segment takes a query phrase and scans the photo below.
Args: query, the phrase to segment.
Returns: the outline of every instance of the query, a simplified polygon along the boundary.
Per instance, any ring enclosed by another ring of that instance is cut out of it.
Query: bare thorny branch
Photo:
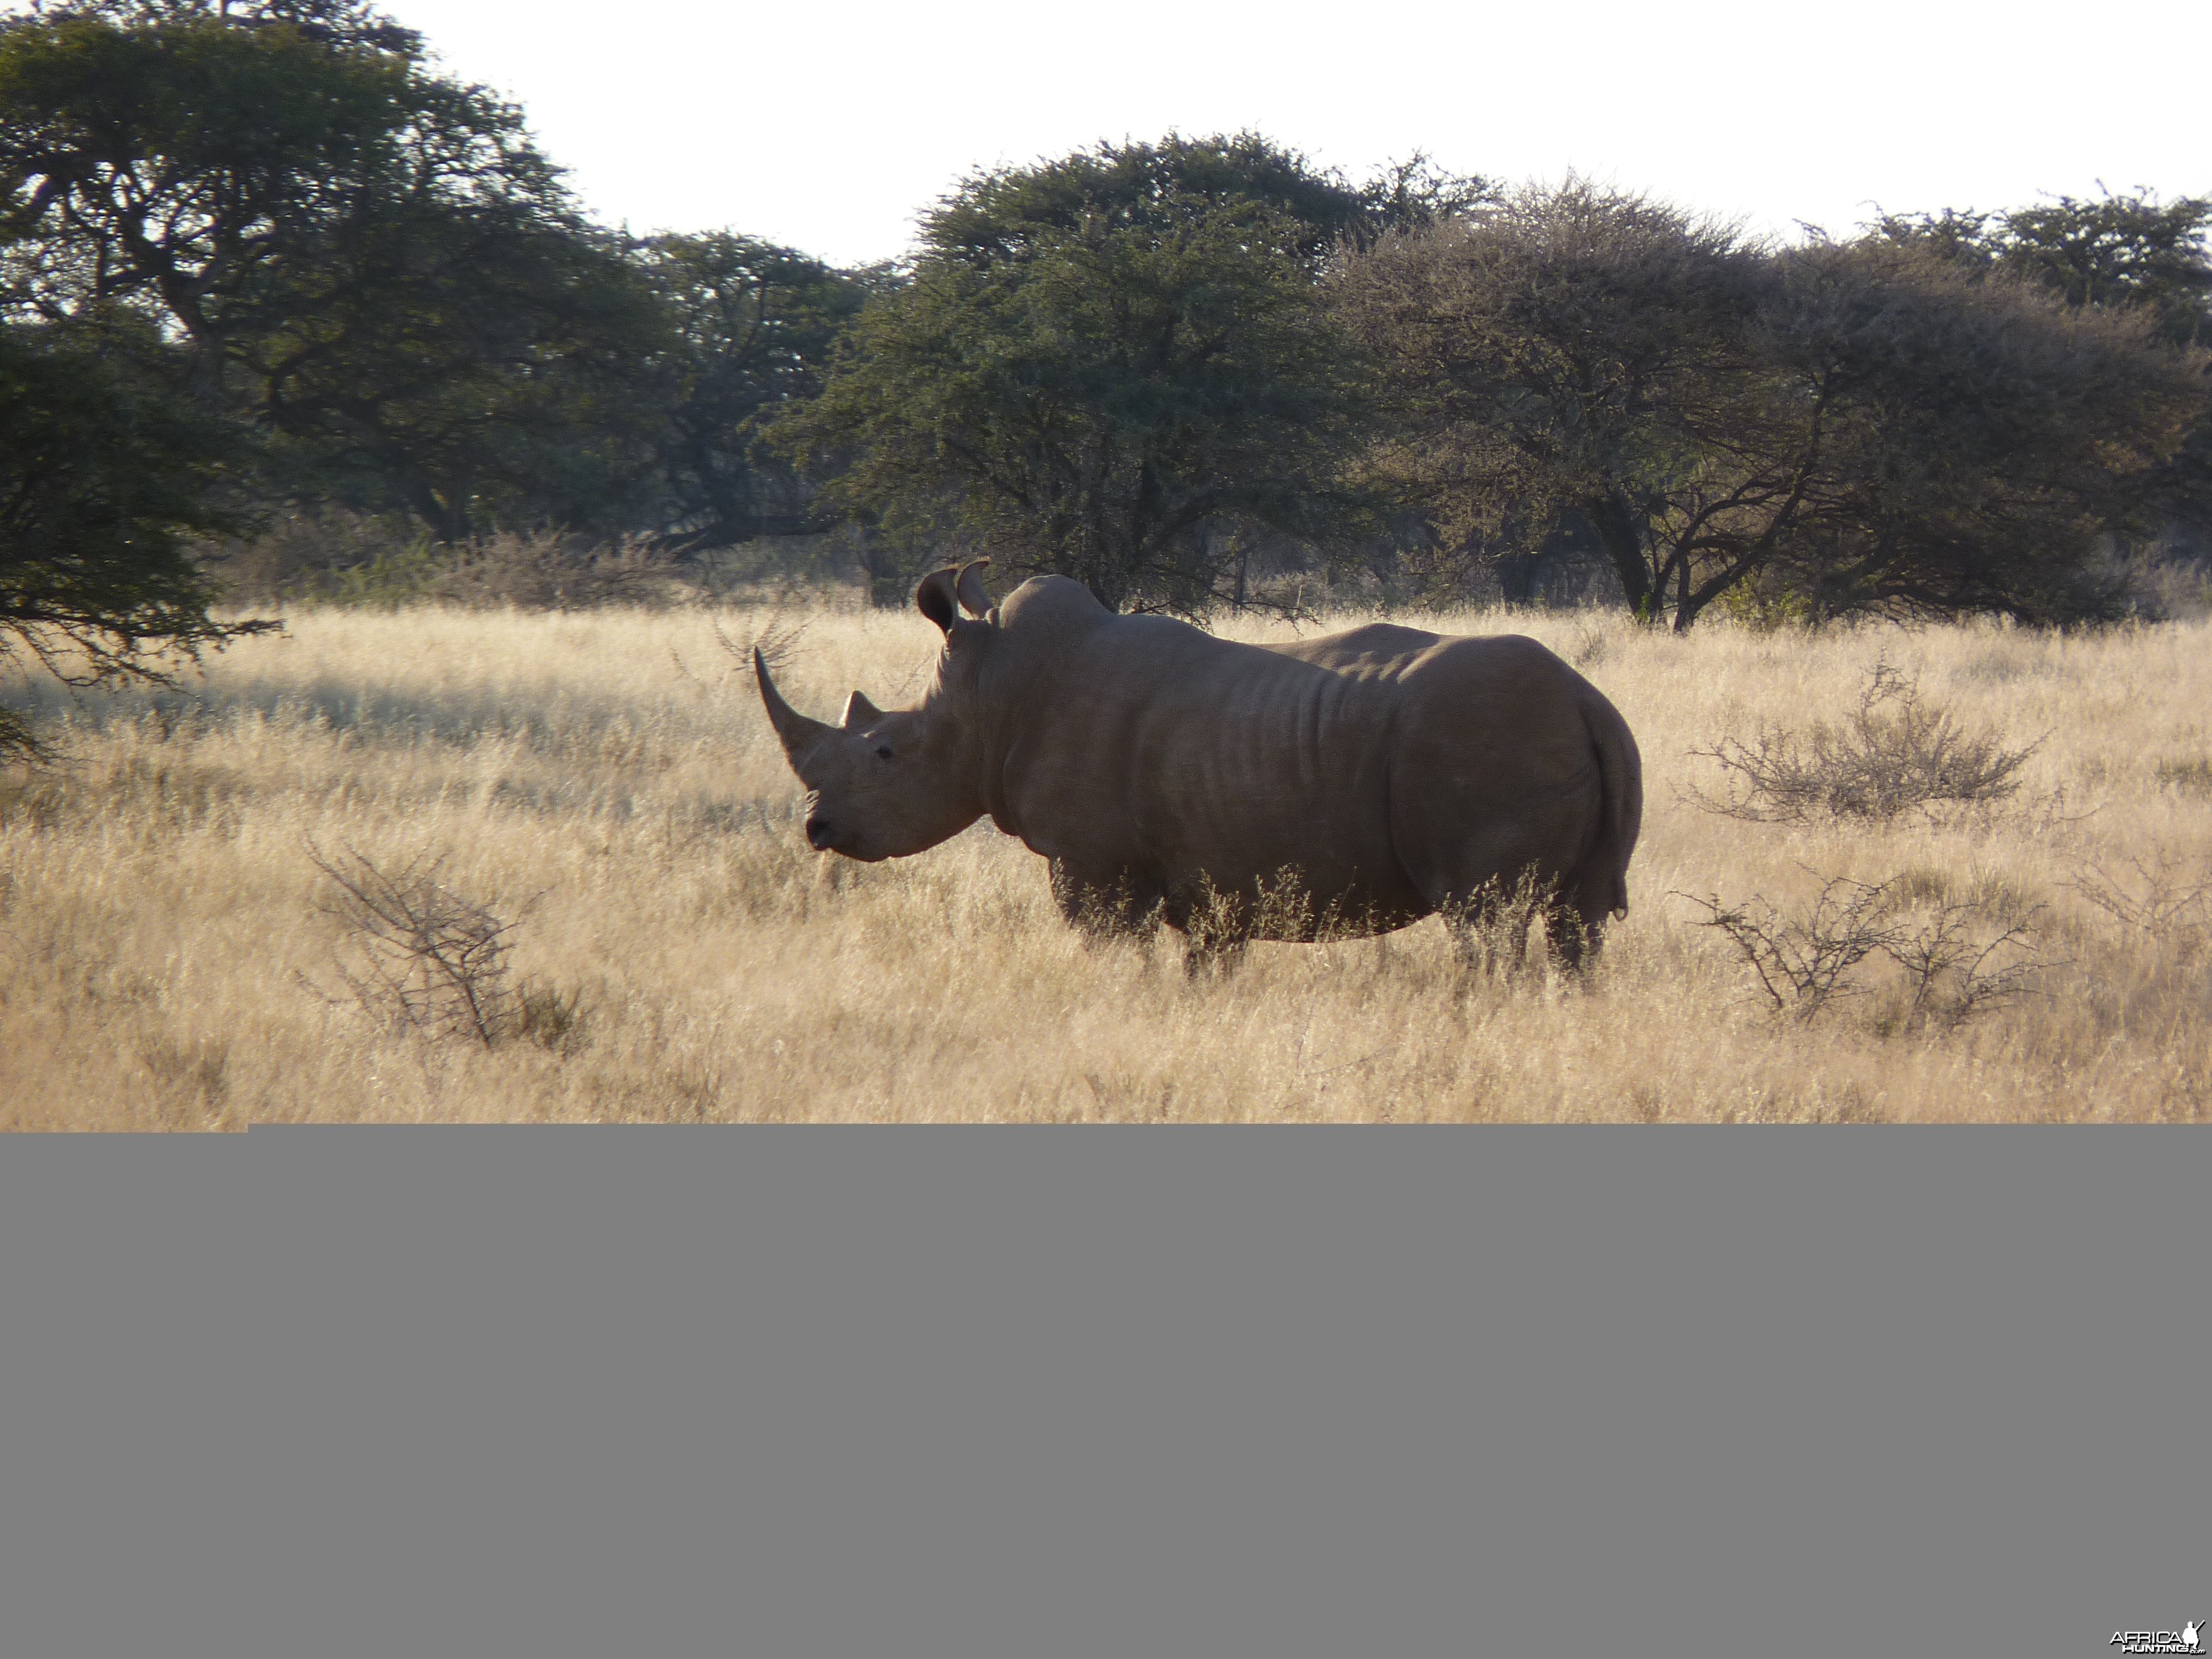
[[[2015,918],[1991,917],[1984,908],[1969,902],[1942,904],[1923,927],[1898,934],[1882,948],[1905,971],[1911,996],[1904,1018],[1908,1025],[1934,1021],[1954,1029],[1984,1009],[1997,1006],[2032,989],[2034,975],[2058,963],[2040,955],[2034,921],[2041,906]]]
[[[2081,866],[2069,884],[2082,898],[2125,929],[2147,934],[2156,945],[2190,956],[2212,939],[2212,867],[2189,867],[2169,854],[2148,862],[2139,857],[2130,861],[2129,875],[2122,875],[2094,862]]]
[[[1935,1023],[1949,1028],[2032,990],[2036,975],[2062,963],[2042,955],[2036,920],[2043,907],[2008,912],[1977,901],[1941,900],[1931,908],[1914,907],[1900,878],[1878,883],[1827,877],[1810,906],[1792,916],[1756,895],[1740,905],[1678,893],[1708,913],[1702,925],[1719,930],[1740,952],[1771,1008],[1808,1024],[1834,1001],[1864,989],[1849,978],[1862,963],[1879,954],[1902,969],[1907,998],[1902,1022],[1910,1027]]]
[[[524,998],[509,979],[510,935],[521,919],[504,921],[488,908],[454,891],[438,878],[446,857],[419,857],[390,873],[349,846],[343,859],[326,858],[310,841],[307,855],[335,887],[337,895],[320,908],[348,927],[350,957],[341,958],[337,971],[366,1013],[393,1027],[435,1042],[457,1036],[492,1047],[517,1024]]]
[[[719,646],[744,671],[750,672],[754,650],[759,650],[772,675],[782,676],[794,649],[809,624],[805,620],[794,623],[786,620],[780,611],[770,614],[750,642],[741,645],[732,640],[717,622],[712,629]]]
[[[1757,895],[1741,905],[1723,905],[1717,894],[1704,899],[1677,894],[1709,912],[1705,925],[1722,932],[1741,952],[1772,1007],[1808,1023],[1836,996],[1852,993],[1844,979],[1864,959],[1893,942],[1892,884],[1869,884],[1841,877],[1827,879],[1808,910],[1800,917],[1788,917]]]

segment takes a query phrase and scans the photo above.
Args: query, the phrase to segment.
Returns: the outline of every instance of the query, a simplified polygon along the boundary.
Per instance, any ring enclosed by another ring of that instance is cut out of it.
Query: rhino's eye
[[[880,759],[888,761],[893,758],[893,750],[889,744],[877,746],[875,752],[876,756]]]

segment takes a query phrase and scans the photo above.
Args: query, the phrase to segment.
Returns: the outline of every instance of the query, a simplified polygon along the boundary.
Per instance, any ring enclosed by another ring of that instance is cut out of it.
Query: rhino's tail
[[[1602,791],[1598,835],[1589,854],[1583,890],[1592,896],[1603,896],[1606,915],[1624,915],[1628,909],[1626,869],[1640,830],[1643,796],[1640,756],[1627,724],[1613,705],[1593,688],[1588,688],[1583,700],[1583,713],[1601,771]]]

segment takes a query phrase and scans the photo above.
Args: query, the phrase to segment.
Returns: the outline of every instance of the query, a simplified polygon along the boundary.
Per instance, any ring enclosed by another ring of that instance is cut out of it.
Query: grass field
[[[0,774],[0,1124],[11,1128],[226,1128],[298,1120],[2150,1120],[2212,1115],[2212,1002],[2204,884],[2212,860],[2212,628],[2185,623],[2067,637],[1989,627],[1755,634],[1716,625],[1677,640],[1597,615],[1460,613],[1425,626],[1534,634],[1580,666],[1626,714],[1643,747],[1649,802],[1630,893],[1590,982],[1467,972],[1437,920],[1380,939],[1254,947],[1237,972],[1189,982],[1173,948],[1085,945],[1052,908],[1042,861],[985,824],[921,857],[866,868],[811,854],[797,829],[799,793],[729,642],[743,644],[771,619],[763,611],[547,613],[297,611],[283,635],[238,646],[172,692],[84,697],[18,680],[3,695],[51,723],[65,763]],[[1699,806],[1728,781],[1702,750],[1767,726],[1846,721],[1878,662],[1903,672],[1966,726],[2033,750],[2006,800],[1891,818],[1749,823]],[[317,860],[350,870],[349,848],[388,872],[440,855],[444,886],[512,925],[512,984],[526,994],[495,1043],[405,1030],[347,990],[362,943]],[[1911,970],[1875,951],[1816,1012],[1776,1007],[1699,901],[1796,916],[1829,877],[1886,884],[1884,903],[1924,944],[1947,913],[1981,944],[2014,922],[2027,931],[1984,963],[1984,1006],[1911,1005]],[[826,718],[855,684],[887,707],[917,694],[938,636],[919,617],[823,607],[779,617],[805,625],[782,678],[794,703]]]

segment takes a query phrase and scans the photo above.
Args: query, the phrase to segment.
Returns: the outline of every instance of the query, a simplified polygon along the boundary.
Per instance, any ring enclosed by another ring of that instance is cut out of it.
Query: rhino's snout
[[[836,832],[828,821],[818,812],[809,816],[805,823],[805,833],[810,846],[817,851],[830,851],[836,840]]]

